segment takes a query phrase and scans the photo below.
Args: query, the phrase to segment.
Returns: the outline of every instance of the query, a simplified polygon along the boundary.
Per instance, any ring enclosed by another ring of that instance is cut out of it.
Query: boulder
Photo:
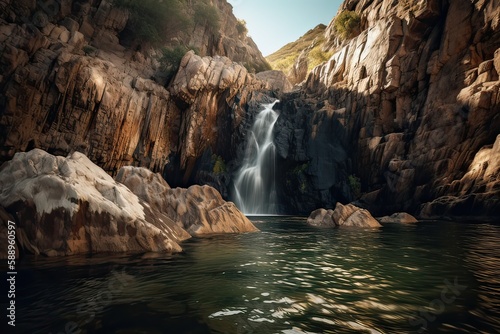
[[[318,227],[335,227],[337,226],[334,221],[332,217],[333,213],[333,210],[328,210],[321,208],[316,210],[311,213],[307,220],[307,224]]]
[[[401,213],[395,213],[389,216],[385,216],[377,219],[380,223],[417,223],[418,221],[416,218],[409,214],[404,212],[399,212]]]
[[[17,153],[12,160],[2,165],[0,172],[0,204],[9,213],[15,217],[17,227],[16,232],[18,247],[25,252],[50,256],[110,252],[181,252],[178,242],[190,236],[174,223],[162,218],[160,213],[155,213],[145,207],[144,203],[124,185],[115,181],[99,167],[94,164],[83,154],[76,152],[66,158],[54,156],[38,149],[25,153]]]
[[[185,229],[192,235],[199,235],[215,233],[231,233],[254,232],[258,230],[239,210],[234,203],[224,201],[219,193],[215,188],[208,186],[202,186],[194,185],[187,189],[181,188],[176,188],[169,192],[167,200],[168,206],[164,208],[168,214],[176,221],[182,221]]]
[[[338,226],[339,227],[381,227],[377,220],[365,209],[360,208],[352,204],[344,205],[337,203],[335,210],[330,210],[320,209],[313,211],[307,220],[308,224],[313,226],[330,227]]]
[[[192,186],[188,189],[180,188],[171,189],[165,180],[158,174],[153,173],[145,168],[131,167],[122,167],[115,179],[125,185],[154,210],[162,212],[186,230],[192,235],[198,235],[216,233],[231,233],[254,232],[258,230],[237,208],[232,202],[225,202],[217,190],[209,186]]]
[[[178,252],[182,250],[178,243],[195,235],[213,233],[253,232],[258,230],[232,203],[224,201],[215,188],[195,186],[188,189],[171,189],[160,175],[140,167],[122,167],[115,180],[80,152],[71,153],[67,158],[51,155],[38,149],[25,153],[18,153],[0,168],[0,238],[5,239],[8,220],[16,222],[17,248],[23,252],[50,256],[112,252]]]

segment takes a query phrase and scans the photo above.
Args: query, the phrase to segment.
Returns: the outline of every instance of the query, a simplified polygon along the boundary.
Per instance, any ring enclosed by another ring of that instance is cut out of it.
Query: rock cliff
[[[123,166],[141,166],[160,173],[173,187],[204,183],[215,186],[225,198],[229,197],[232,173],[241,163],[241,153],[246,134],[261,103],[280,97],[280,115],[275,127],[275,143],[279,156],[277,182],[283,212],[308,213],[319,207],[334,208],[338,201],[345,203],[355,200],[378,216],[404,210],[424,217],[449,215],[500,216],[498,179],[497,136],[500,132],[500,80],[500,4],[498,0],[433,0],[424,1],[346,0],[338,11],[351,17],[354,25],[346,25],[343,32],[334,18],[328,27],[319,26],[306,35],[305,51],[297,54],[292,82],[303,80],[295,91],[280,72],[251,73],[267,68],[267,64],[225,0],[193,1],[167,0],[180,4],[181,12],[189,17],[204,13],[199,6],[216,12],[216,24],[203,16],[186,30],[176,27],[176,21],[167,21],[163,42],[166,48],[185,47],[193,49],[181,58],[179,67],[165,66],[160,49],[126,36],[137,23],[134,12],[119,4],[120,0],[0,0],[0,163],[10,160],[16,152],[40,148],[57,155],[81,152],[111,175],[116,175]],[[321,64],[310,70],[312,55]]]
[[[360,202],[376,214],[406,211],[426,216],[460,215],[483,216],[500,215],[498,160],[494,161],[496,144],[492,147],[500,131],[499,61],[500,57],[500,1],[433,0],[424,1],[348,0],[344,2],[339,12],[349,11],[360,17],[356,35],[341,40],[333,20],[325,32],[326,51],[332,52],[331,58],[308,75],[300,92],[287,95],[278,107],[283,111],[276,128],[276,139],[284,177],[281,182],[284,195],[293,194],[287,209],[309,212],[319,206],[334,207],[336,201],[348,202],[357,198],[355,189],[359,186],[362,194]]]
[[[218,134],[233,133],[242,120],[246,101],[252,90],[266,88],[267,84],[255,77],[248,70],[265,69],[268,65],[251,39],[237,29],[238,21],[232,14],[231,6],[224,0],[204,1],[203,5],[217,9],[217,31],[207,23],[197,22],[189,32],[169,27],[166,47],[183,43],[197,50],[203,57],[190,53],[183,60],[177,78],[164,87],[165,79],[158,49],[127,40],[124,35],[130,24],[132,13],[110,1],[36,0],[20,1],[0,0],[0,163],[11,159],[16,152],[40,148],[55,154],[65,155],[75,150],[83,153],[109,173],[114,175],[123,165],[134,165],[146,167],[160,172],[168,162],[180,158],[182,179],[188,180],[194,164],[208,147],[214,154],[223,155],[229,143]],[[187,15],[191,15],[199,1],[185,2]]]

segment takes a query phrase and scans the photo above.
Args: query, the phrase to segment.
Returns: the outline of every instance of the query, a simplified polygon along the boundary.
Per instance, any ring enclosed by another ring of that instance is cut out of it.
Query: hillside
[[[327,60],[332,55],[328,51],[324,51],[325,41],[325,31],[327,26],[320,24],[306,33],[297,40],[286,45],[274,53],[266,57],[271,66],[275,70],[279,70],[284,72],[292,83],[298,83],[305,79],[306,75],[316,66]]]

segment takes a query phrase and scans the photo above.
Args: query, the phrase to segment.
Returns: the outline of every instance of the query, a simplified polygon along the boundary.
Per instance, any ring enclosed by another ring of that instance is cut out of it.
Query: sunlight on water
[[[306,226],[303,218],[283,217],[258,217],[260,233],[212,236],[188,241],[184,245],[185,253],[176,255],[101,256],[90,258],[74,257],[63,259],[23,260],[19,296],[20,331],[33,333],[62,332],[68,322],[75,322],[83,333],[419,333],[441,333],[500,332],[500,252],[497,246],[500,239],[500,227],[488,224],[426,223],[415,225],[387,225],[375,232],[370,230],[318,230]]]

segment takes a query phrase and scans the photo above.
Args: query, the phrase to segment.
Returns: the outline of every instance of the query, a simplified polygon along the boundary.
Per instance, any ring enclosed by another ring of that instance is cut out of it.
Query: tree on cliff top
[[[113,5],[129,10],[130,16],[124,34],[136,42],[143,43],[149,43],[156,47],[167,43],[173,38],[188,34],[192,31],[195,23],[205,25],[212,33],[216,33],[220,28],[220,18],[217,8],[215,7],[206,0],[189,1],[177,0],[113,0]]]
[[[154,45],[159,45],[165,42],[170,38],[176,36],[181,31],[186,30],[193,25],[193,21],[187,13],[186,3],[178,0],[114,0],[114,5],[128,10],[130,14],[125,33],[128,33],[133,40],[150,43]]]

